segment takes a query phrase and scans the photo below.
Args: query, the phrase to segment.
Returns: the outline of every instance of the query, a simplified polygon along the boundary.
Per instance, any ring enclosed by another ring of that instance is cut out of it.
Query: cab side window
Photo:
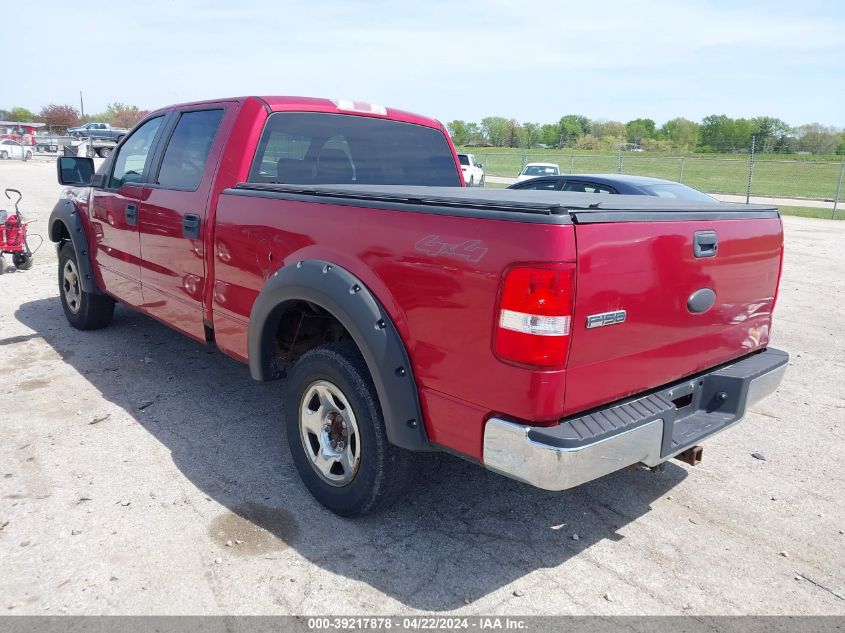
[[[163,115],[149,120],[145,123],[128,138],[120,148],[114,161],[114,166],[108,188],[117,189],[125,184],[142,182],[146,164],[149,160],[153,143],[164,118]]]
[[[206,162],[224,113],[223,109],[215,109],[182,113],[167,145],[155,183],[165,188],[196,191],[205,172]]]

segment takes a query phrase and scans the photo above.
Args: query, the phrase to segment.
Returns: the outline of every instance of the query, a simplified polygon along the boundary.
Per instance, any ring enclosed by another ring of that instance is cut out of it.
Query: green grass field
[[[779,211],[784,215],[788,215],[813,218],[826,219],[845,220],[845,208],[837,209],[837,214],[835,218],[832,218],[832,209],[826,209],[790,206],[779,206]]]
[[[749,165],[748,155],[694,155],[682,157],[656,156],[625,152],[622,156],[622,173],[655,177],[678,181],[709,193],[745,194],[747,189]],[[828,200],[835,196],[841,168],[841,163],[812,160],[797,160],[775,155],[765,155],[755,159],[752,187],[752,195],[793,197]],[[556,162],[563,173],[617,173],[617,155],[585,152],[565,153],[532,150],[525,153],[526,162]],[[474,153],[490,176],[515,177],[523,166],[523,150],[507,148],[461,148],[457,151]],[[845,181],[839,199],[845,199]]]

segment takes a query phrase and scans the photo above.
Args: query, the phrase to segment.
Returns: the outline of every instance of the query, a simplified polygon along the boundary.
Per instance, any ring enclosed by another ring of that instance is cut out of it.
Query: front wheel
[[[389,506],[401,495],[410,480],[413,468],[413,454],[389,444],[377,394],[365,362],[356,345],[350,340],[317,347],[304,354],[287,374],[285,416],[288,443],[297,471],[311,494],[328,509],[341,516],[358,517]]]
[[[479,183],[479,187],[484,187],[485,185],[485,177],[483,174],[482,176]]]
[[[29,160],[32,158],[32,153],[31,151],[27,151],[25,155],[24,161]]]
[[[4,151],[0,151],[0,160],[4,160],[8,158],[8,152]]]
[[[100,329],[107,326],[112,320],[115,304],[114,300],[107,296],[87,292],[82,288],[77,256],[71,242],[64,242],[61,247],[59,254],[58,276],[59,292],[64,313],[70,325],[77,329],[82,330]]]
[[[6,272],[7,264],[5,257],[0,252],[0,275],[4,274]]]

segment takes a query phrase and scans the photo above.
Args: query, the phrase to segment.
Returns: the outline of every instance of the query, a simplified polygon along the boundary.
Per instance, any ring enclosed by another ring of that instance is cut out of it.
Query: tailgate
[[[705,219],[670,221],[617,221],[576,224],[577,260],[577,282],[566,390],[566,414],[570,414],[645,391],[766,347],[768,343],[782,251],[782,225],[779,217],[749,217],[737,219]]]

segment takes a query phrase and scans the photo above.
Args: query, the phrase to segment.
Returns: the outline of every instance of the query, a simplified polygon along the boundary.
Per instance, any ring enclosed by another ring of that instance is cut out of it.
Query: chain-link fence
[[[601,174],[614,173],[649,176],[676,181],[708,193],[741,196],[743,201],[748,202],[757,197],[778,198],[777,204],[784,206],[810,207],[829,211],[832,218],[841,215],[845,200],[845,189],[843,181],[845,174],[845,162],[826,162],[806,160],[787,160],[759,159],[751,147],[747,155],[737,154],[736,158],[702,156],[660,157],[644,156],[637,152],[624,151],[620,148],[615,154],[586,154],[558,152],[506,152],[492,149],[488,150],[474,149],[476,157],[483,165],[488,178],[515,179],[526,163],[553,163],[559,166],[561,173],[578,174]]]

